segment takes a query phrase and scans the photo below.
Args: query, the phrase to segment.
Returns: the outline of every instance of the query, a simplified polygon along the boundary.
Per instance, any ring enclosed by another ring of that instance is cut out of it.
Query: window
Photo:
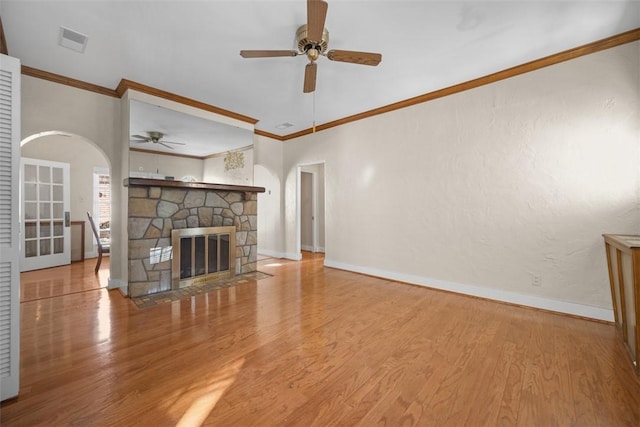
[[[96,220],[99,231],[101,241],[106,242],[110,241],[111,198],[110,179],[109,170],[104,168],[94,168],[94,202],[93,215]]]

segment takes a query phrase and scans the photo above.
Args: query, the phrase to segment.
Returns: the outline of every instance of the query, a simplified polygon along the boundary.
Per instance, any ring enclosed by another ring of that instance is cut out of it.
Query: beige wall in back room
[[[159,153],[148,153],[137,151],[130,151],[129,155],[130,169],[133,173],[138,172],[156,174],[160,174],[166,176],[173,176],[175,180],[180,180],[186,176],[193,176],[196,181],[203,181],[203,160],[195,158],[191,158],[176,156],[157,154]]]
[[[242,157],[243,161],[243,166],[237,168],[227,169],[225,163],[225,158],[226,154],[222,153],[213,157],[204,159],[203,178],[204,182],[219,183],[237,185],[252,186],[254,181],[254,169],[254,150],[252,149],[238,151]]]
[[[601,233],[640,233],[640,137],[640,42],[634,42],[478,88],[288,141],[284,145],[283,178],[284,184],[285,253],[294,252],[295,243],[295,166],[325,158],[326,194],[326,260],[329,265],[445,288],[485,290],[483,294],[498,298],[510,293],[608,309],[612,308]],[[541,286],[532,286],[533,276],[541,277]]]

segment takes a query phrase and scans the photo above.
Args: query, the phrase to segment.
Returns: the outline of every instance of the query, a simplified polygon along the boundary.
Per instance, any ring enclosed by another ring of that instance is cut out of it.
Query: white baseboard
[[[284,253],[282,257],[286,259],[298,261],[302,259],[302,254],[300,253]]]
[[[325,251],[324,247],[318,247],[314,248],[313,246],[307,245],[301,245],[301,249],[307,251],[313,252],[324,253]]]
[[[126,296],[128,295],[128,284],[121,280],[113,279],[109,278],[108,281],[108,288],[109,290],[116,289],[120,290],[121,293]]]
[[[280,252],[262,249],[258,249],[258,255],[270,257],[275,258],[285,258],[285,254]]]
[[[613,310],[547,298],[508,291],[477,286],[406,274],[347,264],[331,260],[325,259],[324,264],[325,266],[408,283],[467,295],[536,308],[572,315],[612,322],[614,321]]]
[[[293,260],[301,260],[302,258],[301,254],[289,253],[283,252],[279,252],[267,250],[258,249],[258,254],[264,256]]]

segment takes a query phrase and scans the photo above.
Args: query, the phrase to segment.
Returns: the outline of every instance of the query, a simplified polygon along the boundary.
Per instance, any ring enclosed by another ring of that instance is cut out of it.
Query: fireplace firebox
[[[172,272],[172,289],[178,289],[221,278],[235,276],[236,226],[227,226],[225,227],[208,227],[177,229],[172,230],[172,245],[173,249]]]

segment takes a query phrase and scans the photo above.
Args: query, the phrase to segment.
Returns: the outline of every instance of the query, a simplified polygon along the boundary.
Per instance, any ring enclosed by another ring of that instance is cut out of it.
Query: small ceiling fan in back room
[[[377,66],[381,61],[382,57],[380,53],[340,50],[328,50],[329,38],[329,33],[324,27],[328,6],[327,2],[322,0],[307,0],[307,23],[299,27],[296,33],[297,50],[241,50],[240,55],[245,58],[292,57],[300,55],[306,55],[310,62],[306,65],[303,89],[304,93],[314,92],[316,87],[317,66],[316,61],[321,56],[325,56],[330,60],[364,65]]]
[[[135,143],[148,143],[159,144],[165,147],[173,150],[175,148],[167,144],[180,145],[186,145],[185,143],[168,141],[162,140],[164,136],[163,132],[155,131],[147,131],[147,136],[137,135],[133,135],[130,137],[135,139],[130,140]]]

